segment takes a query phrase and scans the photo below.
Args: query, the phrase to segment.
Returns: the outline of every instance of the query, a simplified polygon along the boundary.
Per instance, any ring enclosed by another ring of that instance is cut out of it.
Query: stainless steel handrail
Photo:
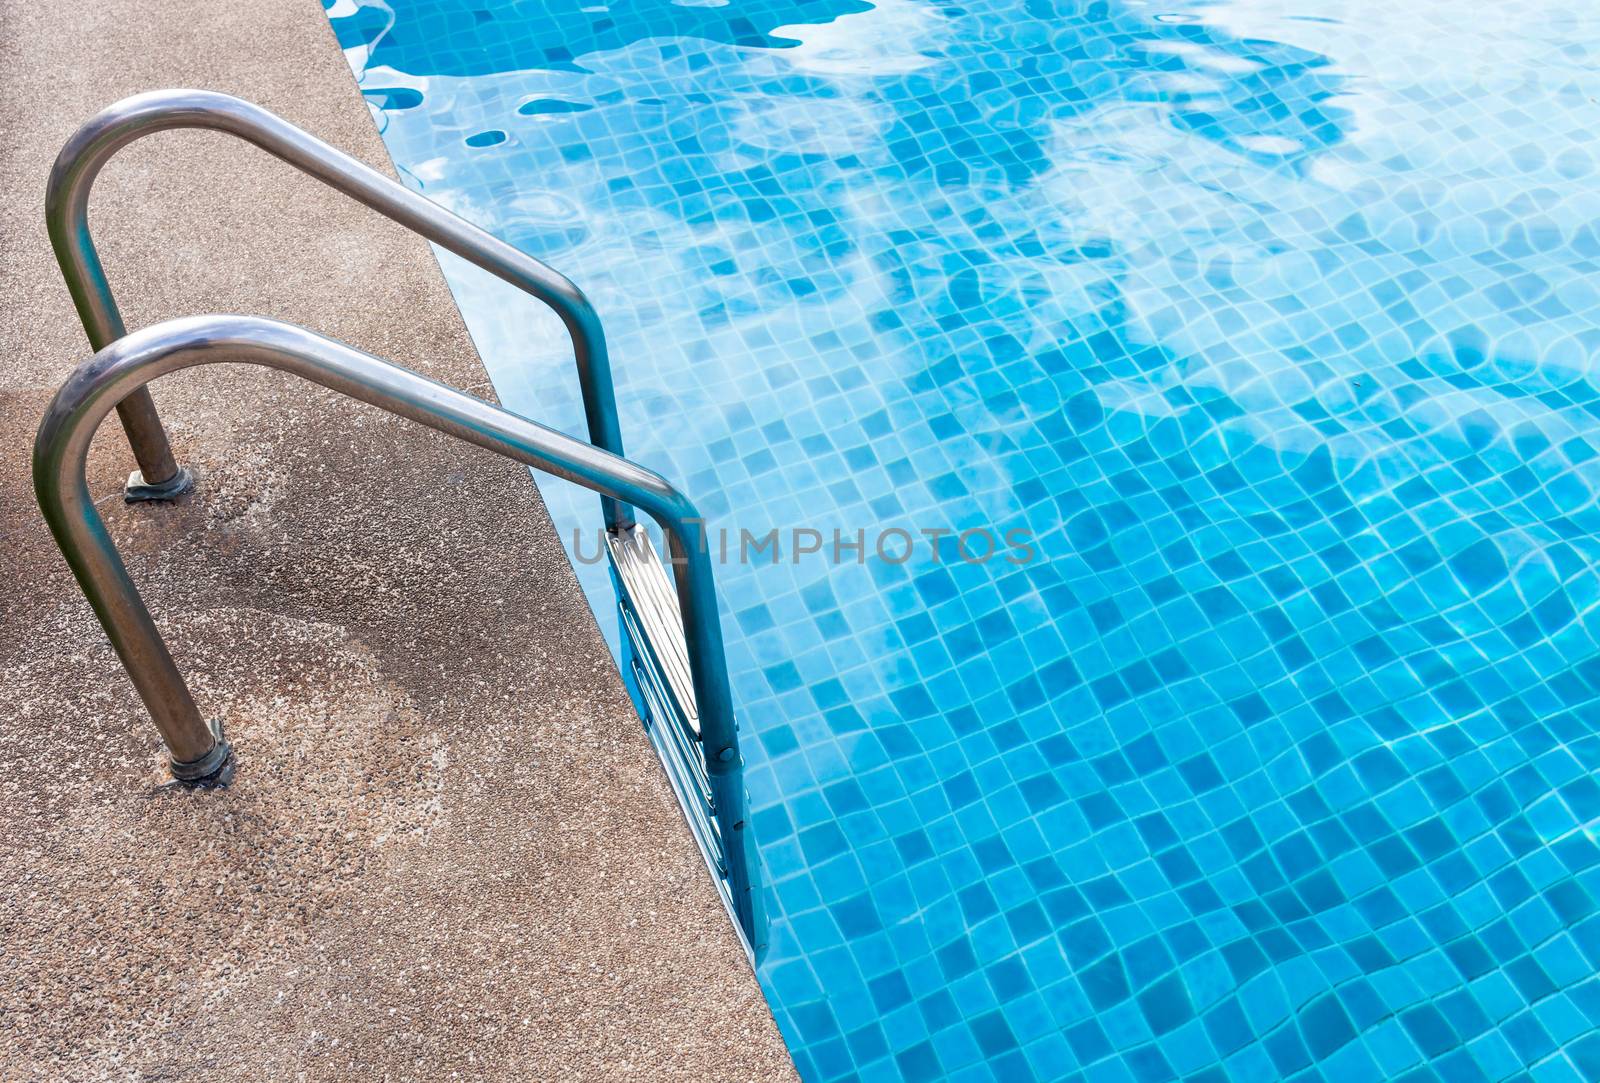
[[[85,471],[91,437],[115,405],[164,374],[207,363],[238,362],[280,369],[646,511],[660,524],[669,544],[701,726],[701,744],[724,848],[732,910],[756,956],[765,941],[760,902],[753,885],[755,862],[747,824],[743,772],[709,553],[698,543],[700,518],[693,504],[660,475],[620,457],[304,328],[258,317],[212,316],[175,319],[121,337],[74,370],[48,407],[34,445],[33,470],[36,495],[47,523],[167,745],[175,776],[191,781],[214,777],[226,767],[230,751],[219,729],[206,724],[88,493]]]
[[[590,442],[620,457],[624,453],[606,344],[599,318],[581,289],[560,273],[263,108],[226,94],[174,88],[136,95],[114,103],[81,126],[62,148],[51,171],[46,192],[46,218],[51,243],[92,347],[98,351],[127,333],[88,227],[88,204],[91,188],[102,167],[120,148],[147,134],[176,128],[208,129],[235,135],[427,238],[549,305],[560,316],[573,342]],[[149,392],[140,386],[117,409],[141,471],[145,498],[166,499],[188,488],[188,472],[179,470]],[[603,500],[607,525],[621,528],[632,524],[627,508],[608,495]]]

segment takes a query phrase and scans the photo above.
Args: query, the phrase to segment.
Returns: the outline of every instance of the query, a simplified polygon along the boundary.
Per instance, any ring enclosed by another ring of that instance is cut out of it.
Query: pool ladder
[[[146,385],[164,374],[205,363],[240,362],[280,369],[601,493],[611,567],[645,723],[752,961],[759,960],[766,943],[766,925],[711,565],[694,505],[661,476],[624,458],[609,362],[600,321],[584,294],[565,276],[264,109],[225,94],[168,89],[124,99],[92,118],[65,143],[48,180],[46,211],[50,241],[95,354],[71,374],[46,411],[34,448],[34,485],[42,513],[165,741],[175,777],[190,784],[223,780],[232,769],[232,753],[218,723],[204,720],[88,495],[85,473],[89,440],[115,407],[139,465],[124,491],[129,502],[174,499],[193,485],[192,475],[177,464]],[[122,320],[87,225],[88,199],[95,177],[117,150],[145,134],[175,128],[213,129],[242,138],[541,300],[560,316],[573,342],[590,441],[584,442],[306,329],[261,317],[213,316],[172,320],[129,334]],[[632,510],[646,511],[661,527],[670,551],[670,575]]]

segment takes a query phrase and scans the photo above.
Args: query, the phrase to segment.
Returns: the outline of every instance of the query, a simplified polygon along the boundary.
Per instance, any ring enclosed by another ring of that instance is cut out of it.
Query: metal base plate
[[[185,468],[180,467],[174,476],[159,484],[151,484],[146,482],[141,471],[136,470],[130,474],[124,492],[124,498],[127,503],[149,502],[164,502],[173,500],[193,487],[194,481],[193,475]]]
[[[216,743],[206,755],[191,761],[170,761],[170,769],[175,779],[183,785],[193,787],[225,786],[231,781],[234,769],[234,762],[231,747],[225,737],[220,720],[211,720],[208,726],[216,736]]]

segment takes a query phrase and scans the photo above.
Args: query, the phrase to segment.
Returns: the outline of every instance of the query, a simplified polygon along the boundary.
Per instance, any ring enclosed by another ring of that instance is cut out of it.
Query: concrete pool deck
[[[126,508],[117,496],[132,460],[115,422],[104,425],[90,460],[89,485],[204,707],[222,715],[241,762],[230,789],[195,793],[168,786],[157,735],[38,515],[27,474],[33,433],[49,397],[88,350],[44,237],[41,196],[50,161],[75,125],[121,95],[175,85],[224,90],[257,102],[388,172],[382,147],[316,0],[205,7],[169,0],[117,0],[75,9],[70,24],[44,3],[9,4],[0,18],[0,238],[0,447],[0,565],[9,581],[0,638],[0,805],[6,809],[0,861],[0,1078],[791,1078],[794,1071],[733,931],[525,471],[289,377],[229,367],[174,375],[154,386],[180,460],[198,473],[198,492],[177,506]],[[181,314],[246,311],[299,322],[486,397],[493,395],[427,244],[238,141],[212,134],[166,133],[124,151],[105,172],[92,210],[104,258],[131,328]]]

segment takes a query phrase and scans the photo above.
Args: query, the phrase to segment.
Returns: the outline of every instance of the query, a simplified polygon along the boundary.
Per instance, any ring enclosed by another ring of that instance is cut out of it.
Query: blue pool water
[[[760,980],[806,1080],[1600,1080],[1600,587],[1600,9],[1583,0],[1124,2],[1053,0],[637,0],[340,0],[328,11],[403,176],[422,191],[568,273],[593,299],[609,330],[629,453],[682,485],[720,529],[1026,530],[1036,559],[965,562],[949,537],[902,563],[819,554],[718,568],[774,928]],[[502,399],[521,413],[583,432],[568,344],[552,316],[449,257],[446,272]],[[562,534],[599,522],[593,498],[550,482],[543,489]],[[615,601],[603,567],[578,565],[605,625]]]

